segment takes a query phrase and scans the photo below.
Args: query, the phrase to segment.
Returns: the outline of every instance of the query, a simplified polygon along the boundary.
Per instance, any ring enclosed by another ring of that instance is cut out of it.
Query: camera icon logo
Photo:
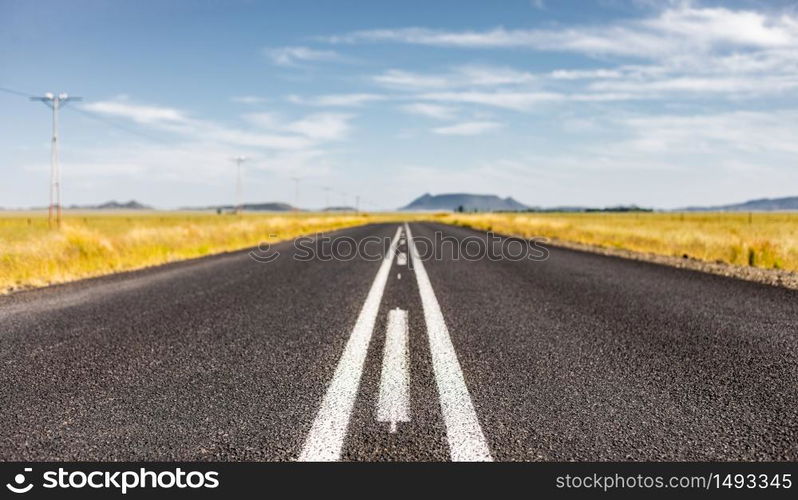
[[[16,493],[26,493],[32,489],[34,485],[30,484],[25,485],[26,479],[25,475],[23,473],[19,473],[14,476],[14,484],[8,483],[7,482],[6,486],[11,492]],[[32,468],[24,468],[24,472],[32,472]]]

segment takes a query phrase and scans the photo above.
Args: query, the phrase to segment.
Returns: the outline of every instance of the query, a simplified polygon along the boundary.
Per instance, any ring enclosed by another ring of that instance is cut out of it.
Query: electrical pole
[[[51,108],[53,112],[52,125],[51,154],[51,173],[48,214],[48,224],[52,228],[54,215],[55,214],[56,225],[60,228],[61,224],[62,207],[61,202],[61,177],[58,150],[58,112],[61,106],[71,101],[79,101],[83,98],[70,96],[64,92],[57,95],[48,92],[43,97],[31,97],[31,101],[39,101]]]
[[[329,209],[330,207],[330,200],[329,195],[331,188],[328,187],[324,187],[325,195],[325,209]]]
[[[355,197],[355,212],[358,213],[359,213],[359,207],[360,197],[361,196],[357,195]]]
[[[300,178],[298,177],[291,177],[291,178],[295,183],[294,211],[299,211],[299,186]]]
[[[237,214],[241,211],[242,203],[243,190],[242,179],[242,164],[249,159],[244,156],[238,156],[232,159],[236,164],[237,166],[236,193],[234,213]]]

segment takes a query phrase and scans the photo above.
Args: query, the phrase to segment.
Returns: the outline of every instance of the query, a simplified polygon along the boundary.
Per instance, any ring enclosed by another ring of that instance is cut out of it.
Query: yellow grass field
[[[45,214],[8,212],[0,216],[0,293],[155,265],[254,246],[259,243],[290,239],[301,235],[370,223],[407,220],[431,220],[524,237],[545,237],[597,246],[679,257],[686,255],[696,259],[725,262],[733,265],[798,271],[798,213],[691,213],[609,213],[451,214],[324,214],[320,213],[223,215],[185,212],[67,213],[61,230],[49,230]]]
[[[46,213],[9,213],[0,215],[0,294],[17,289],[41,286],[120,271],[136,269],[196,257],[255,246],[260,243],[290,239],[301,235],[375,222],[398,219],[394,214],[332,214],[312,213],[220,215],[205,213],[154,212],[137,213],[70,213],[65,215],[61,230],[48,229]]]
[[[451,214],[440,219],[445,222],[503,234],[530,237],[538,236],[610,248],[615,248],[675,257],[687,256],[700,260],[721,262],[741,266],[798,271],[798,213],[557,213],[535,213],[531,214]]]

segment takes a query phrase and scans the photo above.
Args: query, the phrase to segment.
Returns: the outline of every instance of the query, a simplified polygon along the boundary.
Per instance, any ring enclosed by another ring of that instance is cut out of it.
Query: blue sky
[[[0,87],[28,94],[68,92],[86,99],[64,109],[61,116],[63,187],[65,205],[134,199],[163,208],[232,202],[235,176],[231,157],[245,154],[245,198],[249,201],[294,201],[293,177],[300,177],[300,206],[352,203],[359,194],[363,208],[395,208],[426,192],[489,192],[539,206],[636,204],[663,208],[740,201],[751,198],[798,195],[798,6],[793,2],[528,1],[357,2],[353,1],[145,1],[133,2],[0,0]],[[0,207],[45,206],[48,192],[50,115],[44,106],[6,91],[0,93]]]

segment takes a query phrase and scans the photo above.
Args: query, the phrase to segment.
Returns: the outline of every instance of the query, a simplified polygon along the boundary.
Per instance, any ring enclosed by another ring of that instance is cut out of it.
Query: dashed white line
[[[432,361],[450,452],[450,456],[453,461],[492,461],[492,457],[480,425],[469,393],[446,325],[438,302],[423,264],[417,253],[409,226],[405,223],[405,231],[420,293],[429,340]]]
[[[389,311],[385,342],[377,408],[377,421],[389,423],[389,432],[394,433],[397,429],[397,423],[410,421],[409,386],[410,382],[408,352],[408,330],[407,311],[397,308]]]
[[[399,252],[397,255],[397,265],[400,266],[406,266],[407,264],[407,255],[403,252]]]
[[[364,365],[375,322],[393,259],[402,230],[401,225],[392,240],[389,250],[384,258],[354,326],[321,405],[298,459],[300,461],[334,461],[339,459],[346,435],[351,414],[357,395]]]

